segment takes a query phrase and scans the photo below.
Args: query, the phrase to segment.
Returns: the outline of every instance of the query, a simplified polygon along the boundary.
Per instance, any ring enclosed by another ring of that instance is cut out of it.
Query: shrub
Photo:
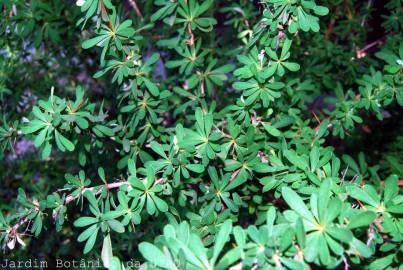
[[[146,1],[80,0],[76,2],[56,0],[1,0],[0,116],[0,131],[2,190],[2,200],[0,216],[0,241],[7,258],[28,258],[37,253],[46,258],[101,258],[103,266],[112,269],[129,269],[135,266],[124,263],[134,258],[146,269],[321,269],[327,268],[398,269],[402,261],[403,218],[402,169],[402,131],[403,79],[402,9],[400,0],[390,0],[383,8],[381,1],[242,0],[236,1],[166,0]]]

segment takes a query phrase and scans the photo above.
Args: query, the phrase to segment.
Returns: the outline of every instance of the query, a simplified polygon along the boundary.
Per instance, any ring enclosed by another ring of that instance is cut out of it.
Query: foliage
[[[403,213],[401,136],[387,133],[400,133],[403,101],[403,54],[401,0],[390,0],[386,6],[387,14],[379,15],[372,2],[295,0],[229,1],[196,0],[116,1],[111,0],[43,1],[0,0],[1,14],[0,43],[0,137],[2,186],[17,198],[4,198],[0,213],[0,244],[11,257],[28,255],[37,241],[49,246],[56,245],[58,235],[70,241],[69,251],[61,249],[51,256],[77,255],[76,245],[87,258],[101,258],[104,266],[111,269],[131,269],[125,262],[133,258],[142,262],[141,269],[300,269],[323,268],[398,269],[402,263]],[[382,24],[385,36],[365,46],[370,39],[369,25]],[[375,150],[365,149],[363,137],[374,138]],[[9,184],[17,175],[24,175],[18,184]],[[24,142],[29,150],[20,151],[18,142]],[[389,123],[391,131],[385,132],[381,123]]]

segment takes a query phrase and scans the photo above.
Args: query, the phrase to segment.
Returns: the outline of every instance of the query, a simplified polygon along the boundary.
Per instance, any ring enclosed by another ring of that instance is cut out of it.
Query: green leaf
[[[168,204],[164,201],[158,197],[154,195],[151,195],[152,198],[158,209],[162,212],[167,212],[168,210]]]
[[[160,9],[155,12],[151,17],[151,21],[154,22],[162,17],[171,7],[171,5],[167,4],[167,5]]]
[[[271,135],[275,137],[279,137],[281,135],[281,131],[280,131],[276,128],[268,124],[264,123],[263,122],[263,126],[266,131]]]
[[[81,117],[76,117],[75,121],[80,128],[83,129],[87,129],[89,126],[89,124],[87,120]]]
[[[96,125],[94,128],[101,132],[103,134],[109,137],[110,137],[114,136],[114,132],[113,129],[110,128],[102,125]]]
[[[55,136],[57,141],[59,141],[63,147],[61,149],[59,145],[58,145],[60,150],[64,151],[63,150],[64,148],[71,152],[72,151],[74,151],[75,147],[75,145],[69,140],[60,133],[59,132],[55,130]]]
[[[361,188],[360,188],[356,186],[348,186],[346,189],[350,196],[361,201],[370,205],[374,207],[378,207],[380,203],[372,198],[368,193]]]
[[[110,261],[109,266],[109,270],[122,270],[122,265],[119,259],[115,256],[113,256]]]
[[[334,238],[338,240],[349,244],[353,237],[352,233],[348,229],[340,228],[332,226],[333,227],[330,227],[326,228],[326,232],[327,232]]]
[[[308,165],[304,160],[304,159],[296,154],[295,151],[291,150],[285,150],[284,153],[285,157],[294,165],[300,169],[305,170],[307,170],[308,166]]]
[[[273,229],[274,223],[276,216],[276,211],[274,207],[270,207],[268,211],[267,210],[266,218],[266,222],[267,226],[268,236],[272,236],[273,234]]]
[[[386,268],[390,265],[391,265],[393,261],[395,256],[394,254],[391,254],[384,257],[378,259],[374,261],[369,265],[369,269],[372,270],[381,270]]]
[[[319,149],[318,147],[313,147],[311,150],[310,154],[311,172],[315,172],[315,171],[318,167],[319,160],[320,156]]]
[[[313,223],[315,220],[312,214],[308,209],[302,199],[298,195],[295,191],[288,187],[284,187],[282,190],[282,195],[287,204],[296,212],[302,217],[307,220]]]
[[[328,204],[330,196],[330,180],[331,179],[327,178],[322,183],[319,190],[318,197],[318,207],[317,205],[320,223],[321,222],[325,220],[325,216],[328,212]]]
[[[84,195],[88,200],[93,207],[97,209],[98,209],[98,202],[95,197],[92,191],[88,190],[87,189],[84,193]]]
[[[152,244],[145,242],[143,242],[139,244],[139,250],[140,252],[146,260],[150,262],[156,266],[166,269],[178,269],[175,265],[168,256],[167,256],[158,248]]]
[[[34,234],[37,238],[38,237],[42,229],[43,222],[42,217],[40,213],[39,212],[36,216],[33,224],[31,230]]]
[[[34,120],[30,121],[28,126],[26,126],[22,127],[22,130],[23,134],[30,134],[35,132],[45,127],[46,125],[47,124],[43,122],[38,120]]]
[[[159,53],[153,53],[150,57],[146,62],[145,65],[147,65],[147,66],[155,64],[159,59],[160,57]]]
[[[41,111],[39,107],[35,106],[34,106],[32,110],[32,111],[35,116],[36,117],[40,120],[44,122],[48,122],[47,121],[45,114]]]
[[[98,224],[93,224],[95,225],[92,225],[83,231],[78,237],[78,242],[82,242],[85,241],[90,238],[99,227],[98,228]]]
[[[105,220],[116,219],[116,218],[121,216],[122,215],[122,211],[109,211],[105,213],[102,216],[103,220]]]
[[[329,9],[328,8],[323,6],[317,6],[319,5],[315,6],[314,10],[315,14],[316,14],[320,16],[324,16],[328,14],[329,13]]]
[[[123,233],[125,230],[125,228],[122,223],[114,219],[110,219],[112,220],[108,220],[107,222],[110,228],[116,232],[121,233]]]
[[[37,135],[34,141],[35,148],[36,147],[40,147],[42,145],[46,138],[46,136],[48,132],[48,128],[43,128],[45,129],[42,129],[40,133]]]
[[[364,227],[368,226],[375,220],[377,216],[376,213],[369,211],[365,211],[353,216],[350,220],[348,224],[348,229],[352,229],[360,227]]]
[[[143,80],[147,88],[153,96],[158,96],[159,94],[159,90],[157,86],[152,82],[146,78],[144,77],[143,76]]]
[[[198,173],[202,173],[204,170],[205,169],[203,165],[199,164],[188,164],[187,163],[186,168],[194,172]]]
[[[146,203],[146,207],[148,214],[153,215],[154,215],[156,211],[156,207],[155,204],[150,195],[146,195],[147,197]]]
[[[280,59],[285,59],[288,52],[289,52],[292,42],[290,39],[286,38],[284,41],[281,52]]]
[[[211,264],[214,265],[219,255],[225,244],[229,239],[229,235],[230,235],[232,228],[232,223],[229,219],[221,225],[220,230],[217,235],[216,237],[214,246],[213,251],[213,256],[211,260]]]
[[[373,253],[373,252],[370,247],[369,248],[366,244],[355,238],[354,237],[350,244],[353,248],[359,252],[360,256],[362,256],[365,258],[369,258]]]
[[[299,26],[302,30],[306,32],[309,31],[310,27],[309,21],[306,15],[307,15],[301,7],[298,7],[297,10],[299,25]]]
[[[283,65],[289,70],[293,72],[298,71],[300,69],[300,65],[297,63],[287,62],[283,62],[282,65]]]
[[[91,251],[95,243],[99,229],[100,228],[97,228],[94,233],[90,236],[85,245],[84,250],[84,254],[86,254],[90,251]]]
[[[314,261],[317,256],[319,252],[320,247],[321,248],[319,244],[320,243],[320,239],[322,236],[322,234],[318,232],[308,234],[306,246],[304,252],[305,257],[308,262],[310,262]]]
[[[88,40],[85,40],[82,44],[82,48],[84,49],[88,49],[96,45],[99,45],[106,41],[110,37],[107,35],[100,35],[98,36],[97,36]]]
[[[74,222],[74,226],[79,227],[84,227],[98,222],[99,220],[97,218],[93,217],[80,217]]]
[[[165,153],[165,151],[164,151],[162,146],[158,143],[154,141],[150,143],[150,145],[152,149],[152,150],[165,159],[169,159],[168,158]]]
[[[345,163],[347,163],[348,166],[357,173],[361,172],[360,171],[359,167],[356,162],[355,162],[353,158],[352,158],[348,155],[343,155],[342,158]]]
[[[128,162],[128,169],[131,175],[136,175],[136,167],[135,163],[133,159],[129,159]]]

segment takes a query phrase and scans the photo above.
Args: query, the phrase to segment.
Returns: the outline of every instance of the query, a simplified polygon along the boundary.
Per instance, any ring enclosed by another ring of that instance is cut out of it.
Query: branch
[[[132,6],[135,11],[137,16],[141,18],[143,20],[144,18],[135,0],[130,0],[128,1],[131,6]]]
[[[108,25],[111,30],[113,30],[113,26],[111,20],[109,16],[109,14],[103,2],[103,0],[102,0],[98,3],[100,3],[101,11],[104,15],[105,14],[108,19]]]
[[[106,186],[107,190],[111,189],[118,188],[123,185],[128,184],[128,182],[127,181],[123,181],[121,182],[116,182],[108,184],[95,187],[84,188],[80,194],[82,194],[88,190],[92,191],[96,189],[98,189],[95,193],[96,196],[102,192],[102,187]],[[78,196],[76,196],[68,195],[65,200],[65,203],[68,204],[78,198],[80,197]]]
[[[193,32],[192,33],[191,23],[188,23],[187,27],[187,31],[190,37],[186,42],[188,45],[192,46],[195,42],[195,38]]]
[[[18,228],[24,224],[29,221],[26,215],[24,218],[23,218],[11,228],[11,230],[10,234],[15,234],[17,232]]]
[[[357,59],[358,59],[362,58],[366,56],[366,51],[367,51],[373,47],[378,45],[382,45],[384,42],[384,37],[381,38],[370,43],[363,47],[362,49],[358,48],[356,50],[356,55]]]
[[[366,23],[367,15],[368,14],[365,14],[362,19],[361,23],[361,27],[364,27],[365,23]],[[372,0],[369,0],[367,4],[367,10],[369,11],[370,8],[372,4]]]
[[[116,182],[104,185],[93,187],[85,188],[81,191],[80,195],[84,193],[85,191],[89,190],[91,191],[96,190],[95,195],[97,195],[101,193],[102,192],[102,188],[106,186],[107,190],[111,189],[118,188],[126,184],[130,184],[126,181],[122,181],[120,182]],[[10,235],[14,238],[17,233],[17,231],[21,226],[30,221],[27,216],[29,215],[26,215],[20,219],[20,221],[11,227]],[[81,196],[76,196],[68,195],[65,200],[66,205],[74,201]]]

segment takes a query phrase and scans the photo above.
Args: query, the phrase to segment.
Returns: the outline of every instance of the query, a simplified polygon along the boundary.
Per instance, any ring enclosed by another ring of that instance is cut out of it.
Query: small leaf
[[[213,251],[213,256],[211,260],[211,264],[214,265],[216,260],[218,257],[225,244],[229,239],[229,236],[231,232],[232,228],[232,223],[230,220],[226,220],[221,226],[220,230],[217,235],[216,237],[214,246]]]
[[[152,149],[152,150],[165,159],[169,159],[168,158],[165,153],[165,151],[164,151],[162,146],[158,143],[155,141],[154,141],[150,143],[150,145]]]
[[[320,16],[324,16],[328,14],[329,13],[329,9],[327,7],[321,6],[315,6],[314,10],[315,14],[316,14]]]
[[[159,94],[159,90],[157,86],[152,82],[148,79],[144,77],[143,76],[143,80],[147,88],[153,96],[158,96]]]
[[[282,63],[287,69],[293,72],[298,71],[300,69],[300,65],[297,63],[289,62],[285,62],[283,63]]]
[[[74,151],[75,147],[75,145],[69,140],[60,133],[56,131],[55,130],[55,134],[59,139],[61,143],[67,150],[71,152],[72,151]]]
[[[205,169],[203,165],[199,164],[188,164],[187,163],[186,168],[194,172],[198,173],[202,173],[204,170]]]
[[[367,211],[363,212],[353,216],[350,220],[348,224],[348,229],[352,229],[360,227],[364,227],[368,226],[374,221],[377,216],[376,213],[370,211]]]
[[[276,216],[276,211],[274,207],[270,207],[268,211],[267,212],[266,216],[266,220],[268,235],[269,237],[273,235],[273,227]]]
[[[98,222],[98,219],[94,217],[81,217],[74,222],[74,226],[79,227],[84,227],[95,223]]]
[[[152,244],[145,242],[139,244],[139,250],[145,259],[150,262],[156,266],[167,269],[177,269],[177,268],[173,262],[171,261],[169,257],[165,255],[162,251]]]
[[[110,228],[116,232],[121,233],[123,233],[125,230],[125,228],[122,223],[114,219],[110,220],[107,221],[107,222]]]
[[[86,254],[90,251],[91,251],[95,243],[99,229],[100,228],[97,228],[94,233],[90,236],[85,245],[84,250],[84,254]]]
[[[120,260],[115,256],[114,255],[110,261],[109,266],[109,270],[122,270],[122,266]]]
[[[302,199],[298,195],[295,191],[288,187],[284,187],[282,190],[282,195],[284,199],[291,208],[301,216],[307,220],[313,222],[315,221],[313,216],[311,212],[308,209]]]
[[[299,168],[303,170],[307,170],[308,165],[304,160],[304,159],[296,154],[295,151],[291,150],[285,150],[284,153],[285,157],[294,165]]]
[[[101,36],[97,36],[88,40],[85,40],[82,44],[82,48],[84,49],[88,49],[96,45],[98,45],[102,43],[109,38],[107,35],[99,35]]]
[[[264,123],[263,122],[263,126],[266,131],[271,135],[275,137],[279,137],[281,135],[281,131],[280,131],[276,128],[271,125]]]
[[[348,186],[346,189],[350,196],[354,198],[370,205],[374,207],[378,207],[380,203],[372,198],[365,190],[356,186]]]

